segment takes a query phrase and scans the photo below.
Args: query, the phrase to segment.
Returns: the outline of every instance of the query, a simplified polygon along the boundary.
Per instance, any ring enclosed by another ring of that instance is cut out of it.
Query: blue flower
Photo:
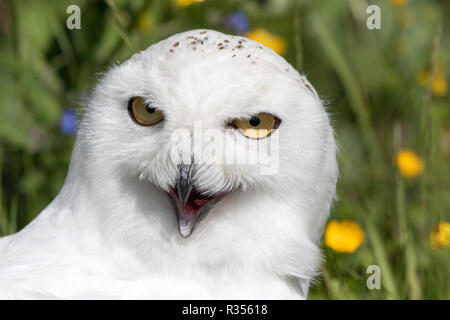
[[[71,135],[75,134],[76,130],[76,116],[75,112],[71,109],[66,109],[61,116],[59,124],[61,132],[67,135]]]
[[[225,15],[225,19],[224,23],[226,27],[234,31],[235,33],[240,34],[245,34],[248,32],[249,28],[249,20],[248,15],[241,11],[237,11],[235,12],[230,14],[226,16]]]

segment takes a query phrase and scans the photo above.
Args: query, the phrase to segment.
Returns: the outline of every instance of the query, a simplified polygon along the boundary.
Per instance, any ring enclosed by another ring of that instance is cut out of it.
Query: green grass
[[[450,299],[449,248],[431,249],[429,237],[433,227],[440,221],[450,221],[450,93],[440,97],[433,93],[431,80],[425,89],[418,84],[416,77],[421,70],[436,70],[444,72],[448,82],[450,73],[450,26],[444,18],[450,15],[450,8],[446,2],[411,0],[404,6],[394,7],[390,1],[343,0],[339,1],[271,1],[261,6],[257,1],[211,0],[185,8],[178,7],[174,1],[31,1],[1,1],[0,27],[0,236],[14,233],[31,221],[57,194],[64,180],[74,139],[61,133],[57,123],[65,108],[79,109],[78,102],[104,70],[114,61],[122,61],[132,54],[171,34],[199,27],[205,27],[233,33],[222,24],[224,16],[236,10],[243,10],[250,17],[250,27],[262,27],[284,38],[289,46],[285,58],[307,76],[323,98],[332,117],[340,147],[339,160],[341,174],[338,186],[339,199],[332,212],[332,218],[354,220],[360,224],[365,234],[364,243],[352,254],[340,254],[323,245],[326,260],[320,277],[309,293],[312,299]],[[411,179],[402,178],[393,162],[397,151],[403,148],[413,149],[425,162],[425,169],[419,177]],[[365,23],[367,6],[370,2],[379,4],[382,12],[382,30],[368,30]],[[82,30],[69,31],[65,27],[66,9],[69,4],[78,4],[82,12]],[[380,265],[382,286],[380,290],[369,290],[366,286],[368,265]]]

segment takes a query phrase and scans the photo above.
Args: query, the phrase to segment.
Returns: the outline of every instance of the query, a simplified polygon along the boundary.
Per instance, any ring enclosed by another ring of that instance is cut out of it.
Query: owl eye
[[[130,115],[138,124],[145,126],[150,126],[158,123],[163,120],[163,113],[158,109],[146,103],[143,98],[139,97],[134,97],[129,100],[128,108]]]
[[[253,116],[249,119],[244,118],[240,119],[237,119],[232,122],[233,127],[238,128],[244,136],[254,139],[260,139],[269,136],[273,129],[277,129],[281,121],[281,120],[275,116],[265,113],[260,113]]]

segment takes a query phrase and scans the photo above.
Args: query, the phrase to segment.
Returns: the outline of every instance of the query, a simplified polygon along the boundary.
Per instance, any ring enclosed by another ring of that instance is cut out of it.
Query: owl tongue
[[[180,214],[184,214],[184,215],[189,217],[196,218],[199,214],[202,208],[215,199],[215,197],[210,197],[200,194],[197,190],[193,189],[189,196],[189,197],[184,205],[181,204],[179,198],[177,189],[171,189],[171,194],[176,200],[178,206],[180,210]]]
[[[199,206],[197,207],[202,207],[204,206],[212,200],[213,199],[194,199],[193,201],[195,205]]]

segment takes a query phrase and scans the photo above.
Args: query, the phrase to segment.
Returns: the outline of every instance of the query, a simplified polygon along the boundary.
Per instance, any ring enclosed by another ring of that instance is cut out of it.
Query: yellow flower
[[[269,47],[279,54],[282,55],[286,52],[287,45],[283,38],[279,36],[272,34],[266,30],[262,28],[258,28],[251,30],[246,36],[251,39],[256,41],[268,47]]]
[[[397,166],[402,176],[406,178],[413,178],[420,175],[424,168],[424,162],[411,150],[404,149],[397,152],[396,158]]]
[[[352,253],[360,246],[364,239],[364,233],[360,226],[356,222],[348,220],[343,220],[340,222],[336,220],[331,220],[328,224],[326,228],[325,235],[325,242],[327,246],[331,248],[335,251],[343,253]]]
[[[148,33],[153,27],[153,19],[151,15],[144,13],[139,16],[137,24],[139,31],[143,33]]]
[[[178,6],[183,7],[187,7],[193,4],[194,3],[202,2],[205,0],[175,0]]]
[[[446,95],[448,91],[448,85],[447,80],[444,73],[440,70],[438,69],[433,76],[431,86],[432,93],[436,96],[437,96],[441,97]],[[420,72],[417,76],[417,80],[420,85],[426,88],[427,87],[430,80],[430,72],[426,70]]]
[[[440,222],[432,232],[431,232],[430,236],[431,248],[436,249],[444,247],[449,244],[450,236],[450,223],[448,222]]]
[[[408,3],[409,0],[391,0],[391,3],[396,6],[403,6]]]

